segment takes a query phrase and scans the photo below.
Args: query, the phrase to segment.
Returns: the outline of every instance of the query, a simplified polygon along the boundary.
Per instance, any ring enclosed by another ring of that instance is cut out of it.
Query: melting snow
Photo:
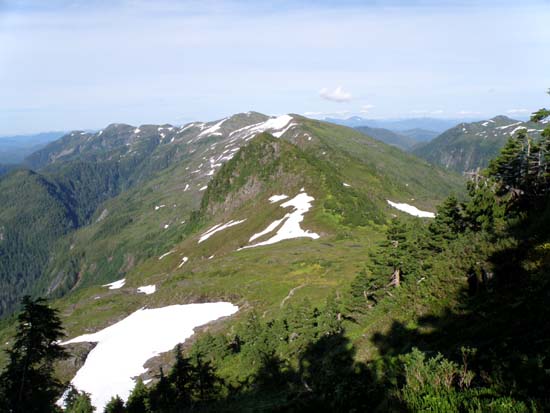
[[[167,253],[162,254],[159,258],[159,260],[161,260],[167,256],[173,253],[174,252],[176,251],[174,250],[170,250],[172,251],[168,251]]]
[[[268,199],[272,203],[276,203],[280,201],[288,198],[288,196],[283,194],[279,195],[274,195]]]
[[[228,302],[180,305],[175,305],[154,309],[140,309],[119,322],[93,334],[88,334],[77,337],[62,344],[86,342],[97,342],[96,346],[89,354],[83,366],[79,370],[71,382],[77,389],[90,393],[93,405],[101,412],[112,396],[117,395],[126,400],[135,384],[133,378],[147,372],[143,365],[146,361],[164,352],[171,350],[175,345],[184,341],[195,333],[193,329],[224,316],[229,316],[238,311],[238,307]]]
[[[527,127],[523,126],[519,126],[517,127],[510,132],[509,133],[510,135],[514,135],[517,131],[524,129],[527,129]]]
[[[233,132],[230,136],[234,133],[247,131],[248,132],[244,138],[246,140],[248,140],[260,133],[267,131],[279,131],[273,133],[273,136],[278,137],[282,136],[288,129],[295,125],[289,125],[293,118],[289,115],[284,115],[272,118],[271,118],[266,121],[261,123],[248,126],[240,129]]]
[[[148,286],[144,286],[138,287],[137,291],[140,293],[144,293],[144,294],[148,295],[152,294],[156,292],[156,286],[154,285],[146,285]]]
[[[225,118],[220,121],[214,125],[202,131],[197,137],[199,138],[203,136],[211,135],[215,134],[217,135],[221,135],[221,133],[216,133],[220,128],[223,123],[228,119],[226,118]]]
[[[181,268],[188,260],[188,257],[183,257],[181,262],[178,266],[177,268]]]
[[[126,281],[124,277],[123,279],[118,280],[108,284],[102,285],[104,287],[110,287],[108,288],[112,290],[115,289],[119,289],[123,287]]]
[[[259,243],[241,248],[242,249],[272,244],[288,239],[304,237],[308,237],[313,239],[317,239],[321,236],[313,232],[307,230],[303,230],[300,225],[304,218],[304,214],[311,209],[314,198],[308,195],[303,191],[294,198],[280,205],[282,208],[295,207],[294,211],[285,215],[282,219],[274,221],[265,229],[259,233],[252,236],[249,241],[250,242],[275,230],[280,225],[281,225],[276,234],[267,240]]]
[[[508,125],[497,127],[495,128],[498,129],[502,130],[510,127],[519,125],[523,123],[523,122],[520,121],[520,122],[513,123]]]
[[[419,209],[411,205],[404,203],[396,203],[389,200],[387,200],[388,204],[393,207],[399,210],[414,216],[421,217],[431,218],[435,218],[435,214],[431,212],[419,210]]]
[[[202,235],[197,243],[201,243],[209,238],[214,234],[218,232],[246,221],[246,219],[242,219],[244,220],[240,220],[236,221],[232,220],[223,225],[221,224],[216,225],[203,234]]]

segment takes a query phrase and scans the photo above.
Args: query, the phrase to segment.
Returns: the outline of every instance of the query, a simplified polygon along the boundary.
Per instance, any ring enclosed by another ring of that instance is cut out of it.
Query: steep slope
[[[386,201],[407,202],[432,211],[435,204],[446,195],[459,190],[461,179],[401,151],[351,129],[294,115],[284,115],[247,124],[229,119],[198,126],[188,126],[194,132],[176,145],[165,143],[156,145],[147,157],[167,160],[167,167],[157,169],[156,162],[145,160],[138,165],[156,172],[132,171],[124,181],[128,187],[104,202],[93,212],[87,224],[61,238],[36,289],[61,298],[57,301],[70,337],[99,330],[120,320],[144,306],[155,307],[198,302],[229,301],[241,309],[229,323],[239,322],[252,309],[267,314],[277,314],[286,303],[307,297],[317,304],[337,288],[346,288],[362,265],[362,261],[381,236],[381,230],[392,215],[405,216]],[[65,148],[59,147],[48,155],[41,170],[50,175],[78,164],[92,165],[86,154],[57,156]],[[60,367],[60,374],[69,380],[81,364],[72,360]],[[144,378],[152,377],[164,358],[149,360]],[[109,152],[99,149],[90,159],[101,159],[94,164],[114,161]],[[90,346],[73,350],[86,354]],[[224,322],[216,328],[227,328]]]
[[[51,293],[62,294],[75,285],[79,286],[121,278],[143,259],[160,255],[195,228],[196,223],[189,221],[189,214],[201,205],[201,196],[208,200],[211,196],[211,179],[220,167],[238,152],[239,148],[264,129],[279,127],[275,133],[306,151],[311,160],[327,171],[341,170],[337,178],[332,178],[333,196],[326,201],[327,209],[337,212],[338,220],[347,224],[364,225],[369,222],[382,222],[386,212],[390,210],[386,202],[387,198],[415,203],[427,209],[433,207],[434,200],[458,188],[459,179],[432,168],[417,159],[369,138],[352,130],[295,116],[286,116],[235,129],[224,128],[205,144],[201,143],[205,136],[188,143],[194,155],[174,164],[143,185],[125,192],[109,201],[96,211],[91,224],[66,239],[63,249],[55,254],[41,288]],[[262,171],[262,164],[252,169],[258,173]],[[358,193],[363,188],[365,196],[350,195]],[[354,204],[355,208],[343,207],[345,203]],[[296,167],[294,175],[301,175],[300,168]],[[248,195],[254,199],[253,192]],[[79,266],[70,265],[77,262]],[[414,172],[407,171],[412,167]],[[341,149],[336,145],[344,145]]]
[[[49,253],[59,238],[77,226],[77,218],[71,208],[66,194],[58,184],[36,173],[22,170],[13,172],[0,179],[0,249],[0,316],[12,310],[24,294],[35,293],[36,283],[49,259]]]
[[[379,128],[373,128],[366,126],[362,126],[354,128],[358,131],[383,142],[397,147],[404,150],[408,150],[414,146],[418,141],[403,134],[400,134],[387,129]]]
[[[494,158],[510,137],[516,132],[523,129],[535,138],[540,136],[542,125],[531,122],[524,122],[511,119],[504,116],[498,116],[489,120],[470,123],[463,123],[448,130],[427,144],[412,150],[413,153],[433,163],[454,171],[463,173],[486,167],[490,159]]]

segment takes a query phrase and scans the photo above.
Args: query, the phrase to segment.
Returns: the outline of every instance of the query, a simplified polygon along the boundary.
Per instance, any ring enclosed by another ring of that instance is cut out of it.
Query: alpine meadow
[[[0,3],[0,88],[3,97],[0,132],[0,413],[358,412],[535,413],[550,411],[550,108],[550,5],[546,0],[345,1],[140,0],[9,0]]]

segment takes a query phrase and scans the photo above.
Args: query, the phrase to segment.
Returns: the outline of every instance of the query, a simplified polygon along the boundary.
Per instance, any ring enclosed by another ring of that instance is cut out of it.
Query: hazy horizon
[[[550,54],[550,2],[543,0],[531,0],[519,4],[509,1],[385,1],[373,2],[289,1],[271,2],[213,1],[84,1],[54,0],[46,3],[35,0],[14,0],[0,3],[0,88],[3,92],[0,136],[35,133],[56,130],[99,129],[110,123],[146,124],[151,123],[183,124],[194,120],[214,120],[249,109],[268,114],[297,113],[316,118],[360,116],[373,119],[432,117],[450,119],[479,119],[502,115],[524,119],[532,111],[548,104]]]

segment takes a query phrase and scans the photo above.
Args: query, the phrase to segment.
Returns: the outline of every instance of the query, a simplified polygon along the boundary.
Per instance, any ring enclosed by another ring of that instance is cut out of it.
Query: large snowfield
[[[84,364],[78,371],[71,383],[78,389],[90,393],[93,404],[100,413],[113,395],[118,395],[126,401],[135,384],[134,378],[146,372],[144,366],[145,362],[161,353],[169,351],[193,335],[195,328],[222,317],[231,315],[238,311],[238,307],[228,302],[176,305],[153,309],[140,309],[120,321],[96,333],[83,335],[72,339],[62,344],[86,342],[97,342],[96,346],[89,354]]]

